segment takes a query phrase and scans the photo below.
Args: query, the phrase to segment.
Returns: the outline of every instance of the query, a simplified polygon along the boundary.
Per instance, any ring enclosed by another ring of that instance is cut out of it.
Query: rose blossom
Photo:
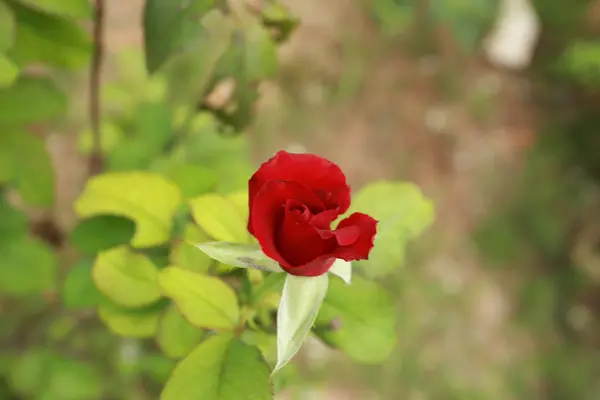
[[[279,151],[274,157],[262,164],[249,181],[249,213],[248,230],[258,241],[264,253],[277,262],[288,273],[299,276],[318,276],[327,272],[336,258],[348,261],[367,259],[372,248],[378,222],[368,215],[361,213],[354,213],[339,222],[335,229],[331,229],[331,223],[339,216],[347,211],[350,205],[350,190],[343,173],[337,165],[321,157],[310,154],[291,154],[285,151]]]

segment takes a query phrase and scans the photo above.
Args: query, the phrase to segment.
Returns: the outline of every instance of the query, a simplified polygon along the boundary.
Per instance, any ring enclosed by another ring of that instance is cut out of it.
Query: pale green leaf
[[[150,247],[162,244],[169,240],[173,224],[172,220],[181,202],[181,194],[177,186],[159,175],[142,172],[119,172],[102,174],[88,180],[82,193],[75,203],[75,211],[82,218],[105,214],[119,215],[130,218],[136,222],[136,233],[131,242],[132,246],[139,248]]]
[[[13,295],[27,295],[55,289],[58,266],[58,261],[55,252],[45,244],[37,239],[23,236],[0,240],[0,292]]]
[[[92,270],[93,262],[89,260],[82,260],[70,268],[63,283],[62,290],[62,300],[66,308],[71,309],[82,309],[96,307],[100,302],[102,296],[95,285],[92,276]]]
[[[208,236],[199,229],[197,225],[190,223],[185,226],[182,240],[174,244],[169,257],[170,263],[179,267],[185,269],[198,273],[206,273],[213,263],[212,259],[194,245],[191,243],[204,242],[209,240]]]
[[[52,81],[47,78],[20,77],[11,86],[0,89],[0,124],[5,125],[12,125],[53,120],[64,115],[67,109],[67,99],[64,93],[61,92]]]
[[[222,400],[271,400],[273,395],[269,378],[269,369],[257,348],[249,346],[233,336],[225,335],[223,336],[213,336],[201,344],[186,358],[177,366],[161,395],[160,400],[181,400],[185,399]]]
[[[23,66],[35,63],[42,63],[60,68],[75,69],[83,67],[88,64],[91,55],[92,43],[91,38],[87,31],[75,21],[38,11],[13,2],[12,7],[15,12],[17,24],[16,40],[9,54],[19,66]]]
[[[267,257],[262,251],[259,245],[255,244],[246,244],[221,242],[197,243],[195,246],[212,258],[224,264],[242,268],[248,268],[271,272],[284,272],[277,262]]]
[[[88,0],[20,0],[18,1],[32,8],[49,13],[77,19],[90,18],[92,15],[92,3]]]
[[[280,303],[277,314],[277,364],[272,373],[274,373],[281,369],[297,353],[312,327],[327,292],[328,284],[328,275],[324,274],[316,277],[306,277],[287,275],[284,286]]]
[[[10,7],[2,1],[0,1],[0,53],[3,53],[11,47],[13,43],[15,34],[15,19],[12,11]]]
[[[232,330],[239,324],[240,312],[236,295],[233,289],[221,280],[217,278],[202,275],[176,267],[169,267],[159,272],[159,283],[163,290],[164,294],[173,300],[183,315],[193,324],[199,327],[217,330]]]
[[[124,337],[141,338],[149,338],[154,336],[157,331],[160,317],[160,311],[152,307],[141,309],[127,309],[104,300],[98,308],[98,314],[103,322],[107,325],[110,330],[116,334]]]
[[[328,292],[319,312],[316,324],[323,328],[317,329],[317,334],[326,342],[335,347],[339,348],[359,362],[369,364],[381,363],[387,359],[395,346],[397,335],[395,328],[395,308],[391,298],[384,290],[375,283],[355,277],[354,281],[349,285],[344,284],[341,280],[332,279]],[[327,326],[332,322],[331,326]]]
[[[330,269],[329,272],[341,278],[345,283],[349,284],[351,280],[352,266],[351,262],[340,259],[336,259],[336,260]]]
[[[191,213],[196,223],[210,236],[217,241],[234,242],[246,242],[250,239],[247,231],[246,220],[239,210],[235,203],[224,197],[214,194],[207,194],[194,198],[190,202]]]
[[[0,89],[11,85],[15,81],[19,74],[19,68],[8,58],[0,53]]]
[[[158,285],[158,269],[146,256],[132,252],[127,246],[122,246],[99,253],[94,263],[93,274],[94,281],[101,292],[115,303],[128,307],[137,307],[150,304],[158,300],[161,296],[161,291]]]
[[[355,262],[353,266],[361,269],[363,273],[371,277],[377,277],[382,276],[401,266],[404,262],[406,244],[419,235],[430,226],[434,218],[434,209],[433,202],[424,196],[419,187],[411,183],[399,182],[380,181],[366,185],[354,196],[351,208],[347,214],[355,212],[364,212],[379,221],[378,230],[375,240],[375,245],[367,260]]]
[[[181,314],[175,306],[171,306],[166,310],[161,319],[156,339],[158,344],[165,355],[174,358],[179,358],[184,356],[190,352],[198,344],[203,333],[202,330],[190,324]]]

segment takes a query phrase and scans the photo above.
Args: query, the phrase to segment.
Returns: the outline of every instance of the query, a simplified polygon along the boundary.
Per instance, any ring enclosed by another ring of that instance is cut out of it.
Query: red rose
[[[312,154],[291,154],[281,150],[273,158],[262,164],[249,181],[249,213],[248,230],[258,241],[264,253],[269,257],[278,262],[285,271],[293,275],[304,276],[318,276],[327,272],[337,257],[347,261],[367,259],[372,248],[378,222],[367,214],[355,213],[340,222],[334,230],[330,229],[332,222],[340,215],[347,211],[350,205],[350,189],[340,168],[332,162]]]

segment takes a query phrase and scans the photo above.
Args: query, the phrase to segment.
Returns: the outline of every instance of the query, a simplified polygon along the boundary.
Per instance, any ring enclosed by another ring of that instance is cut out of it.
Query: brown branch
[[[92,135],[92,151],[89,160],[89,175],[92,176],[97,174],[101,171],[103,162],[101,135],[101,90],[100,86],[101,82],[101,72],[103,59],[104,45],[103,39],[104,33],[104,20],[105,4],[104,0],[96,0],[96,4],[93,25],[93,43],[94,47],[91,62],[89,82],[89,113]]]

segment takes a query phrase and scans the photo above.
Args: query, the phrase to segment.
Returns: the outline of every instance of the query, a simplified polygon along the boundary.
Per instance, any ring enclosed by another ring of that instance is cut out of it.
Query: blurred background
[[[600,399],[600,135],[600,0],[334,0],[284,0],[301,24],[280,49],[277,79],[262,84],[254,124],[219,152],[226,159],[249,153],[254,166],[281,148],[317,153],[339,164],[356,190],[374,179],[414,181],[436,204],[436,221],[426,234],[410,244],[407,263],[389,278],[397,308],[398,336],[396,349],[384,365],[362,366],[312,340],[297,358],[301,373],[277,399],[355,400],[380,399],[424,400],[429,399]],[[106,0],[106,60],[103,75],[105,109],[121,111],[127,107],[127,94],[150,91],[143,77],[142,0]],[[72,205],[86,177],[84,151],[89,147],[89,135],[77,131],[50,133],[47,141],[56,171],[57,202],[51,213],[64,227],[74,224]],[[2,331],[28,333],[30,310],[19,314],[10,299],[1,299]],[[86,88],[83,74],[80,82],[69,83],[73,119],[86,119]],[[20,399],[5,381],[0,400]],[[35,219],[43,222],[48,213],[30,210]],[[126,400],[158,398],[137,393]],[[12,351],[8,345],[1,356],[8,359]]]

